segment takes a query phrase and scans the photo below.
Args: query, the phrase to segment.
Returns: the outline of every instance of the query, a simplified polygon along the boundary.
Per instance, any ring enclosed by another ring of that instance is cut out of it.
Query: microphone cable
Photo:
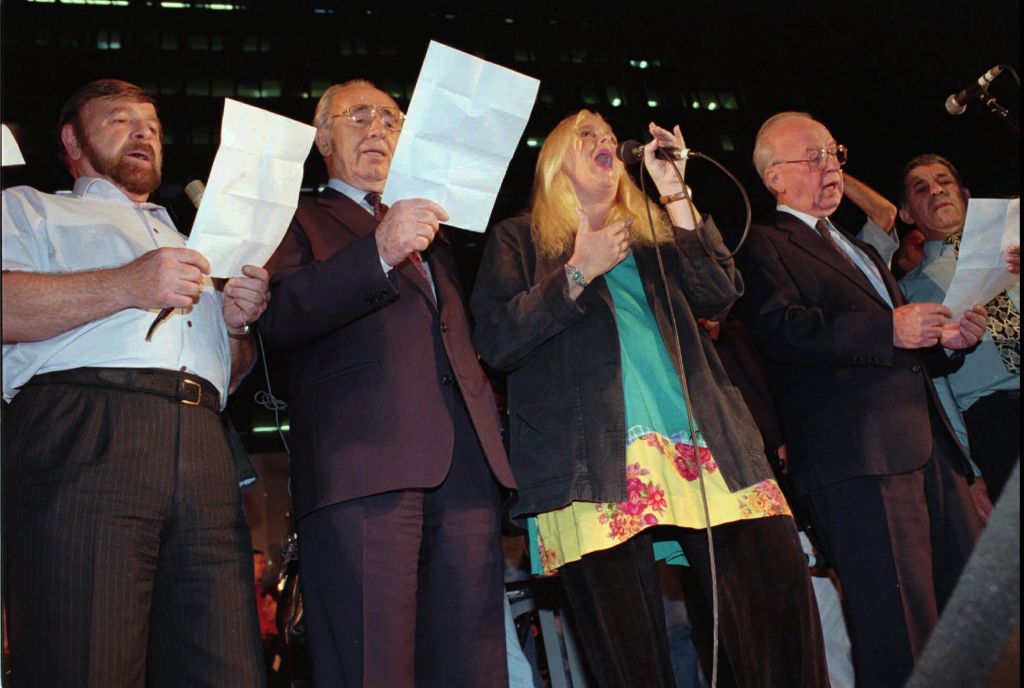
[[[717,688],[719,650],[719,600],[716,562],[710,513],[706,492],[705,473],[702,463],[700,441],[695,424],[682,354],[677,321],[659,241],[656,235],[650,206],[651,200],[646,191],[642,169],[640,173],[640,185],[645,197],[645,206],[668,311],[672,332],[673,355],[678,363],[678,373],[694,454],[708,545],[708,551],[712,593],[713,631],[713,647],[712,668],[710,688]],[[699,224],[695,209],[682,176],[677,166],[672,166],[680,180],[687,206],[697,237],[708,256],[722,262],[730,259],[735,252],[721,258],[712,253],[699,232]],[[750,207],[744,189],[739,185],[747,205],[747,230],[750,222]]]
[[[269,374],[269,369],[264,345],[258,325],[254,325],[259,356],[261,361],[266,386],[266,390],[258,390],[253,397],[255,403],[265,409],[273,411],[276,429],[286,453],[290,457],[290,449],[286,439],[280,417],[280,412],[286,410],[288,406],[287,402],[278,398],[273,394]]]
[[[707,244],[695,215],[695,209],[682,174],[674,163],[672,168],[680,182],[683,196],[686,201],[691,217],[694,221],[698,239],[706,254],[720,262],[724,262],[733,258],[741,249],[747,239],[752,221],[752,210],[748,194],[742,182],[726,167],[710,156],[691,149],[684,149],[685,159],[698,158],[708,161],[716,167],[731,180],[739,192],[744,206],[745,216],[743,230],[735,249],[722,256],[717,255]],[[616,154],[625,165],[643,161],[641,150],[644,146],[635,141],[624,141],[617,146]],[[649,221],[651,220],[649,207],[650,199],[645,190],[644,179],[645,166],[641,165],[639,173],[641,190],[644,190],[648,206]],[[655,153],[664,159],[670,159],[667,153]]]

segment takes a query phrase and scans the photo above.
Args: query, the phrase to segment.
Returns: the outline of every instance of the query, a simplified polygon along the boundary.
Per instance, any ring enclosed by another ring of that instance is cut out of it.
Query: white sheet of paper
[[[24,165],[25,161],[14,137],[8,126],[4,124],[0,126],[2,129],[2,139],[0,139],[2,162],[0,162],[0,166]]]
[[[220,143],[188,243],[189,247],[201,252],[210,261],[212,277],[240,276],[243,264],[264,265],[282,240],[296,208],[303,174],[303,167],[315,134],[314,127],[229,99],[225,99]]]
[[[418,79],[390,169],[382,200],[389,204],[402,199],[421,197],[435,201],[445,208],[450,218],[446,224],[477,232],[484,232],[499,189],[515,149],[523,133],[537,96],[539,81],[431,40]]]
[[[954,276],[943,303],[952,310],[954,319],[974,304],[985,304],[1018,280],[1020,276],[1007,273],[1005,259],[1007,246],[1020,244],[1020,199],[975,199],[971,198],[969,202]]]

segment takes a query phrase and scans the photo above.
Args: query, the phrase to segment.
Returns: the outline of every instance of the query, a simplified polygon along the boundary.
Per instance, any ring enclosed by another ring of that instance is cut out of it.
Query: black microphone
[[[950,115],[960,115],[965,112],[967,103],[983,94],[987,93],[987,87],[1003,70],[1002,65],[997,65],[989,70],[984,74],[974,83],[957,93],[950,95],[945,102],[945,108]]]
[[[642,160],[644,155],[644,145],[634,140],[626,140],[619,143],[615,152],[617,157],[625,164],[629,165],[634,164]],[[656,157],[661,159],[670,161],[685,160],[689,158],[692,152],[691,150],[686,148],[682,149],[671,147],[659,147],[656,152]]]
[[[200,180],[194,180],[185,186],[184,191],[186,195],[196,208],[198,209],[205,190],[205,184]],[[171,314],[174,309],[169,307],[161,310],[149,328],[146,335],[145,340],[150,341],[157,326]]]

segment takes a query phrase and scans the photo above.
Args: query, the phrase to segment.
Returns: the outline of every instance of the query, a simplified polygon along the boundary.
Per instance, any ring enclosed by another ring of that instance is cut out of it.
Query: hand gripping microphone
[[[205,190],[205,184],[200,180],[194,180],[185,186],[184,191],[186,195],[196,208],[198,209]],[[156,327],[173,312],[174,308],[163,308],[155,318],[148,330],[145,338],[147,342],[151,340]]]
[[[644,145],[634,140],[626,140],[619,143],[615,152],[617,158],[627,165],[632,165],[642,160],[644,155]],[[670,147],[662,147],[657,149],[656,153],[656,157],[664,160],[675,161],[688,159],[693,151],[687,148],[681,149]]]
[[[950,95],[945,102],[945,107],[948,113],[955,116],[963,114],[965,112],[967,104],[972,100],[986,94],[988,85],[1003,71],[1002,65],[997,65],[989,70],[984,74],[974,83],[957,93]]]

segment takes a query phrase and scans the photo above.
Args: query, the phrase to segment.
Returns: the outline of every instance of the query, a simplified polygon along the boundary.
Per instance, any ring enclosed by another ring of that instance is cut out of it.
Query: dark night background
[[[406,106],[428,43],[431,38],[542,80],[539,100],[506,178],[492,220],[520,211],[527,203],[536,151],[526,140],[539,140],[566,114],[584,106],[604,113],[622,138],[644,139],[647,121],[681,125],[688,145],[717,159],[743,180],[758,218],[773,207],[749,162],[755,133],[762,120],[780,110],[807,110],[823,121],[851,153],[847,170],[891,197],[903,162],[926,150],[941,153],[959,165],[975,197],[1019,194],[1019,136],[976,102],[960,118],[947,115],[943,101],[998,63],[1020,68],[1020,7],[1017,1],[720,2],[709,0],[668,3],[402,3],[293,0],[289,2],[170,2],[135,0],[89,0],[38,2],[4,0],[0,5],[2,40],[2,120],[13,129],[29,165],[3,169],[2,185],[29,184],[44,190],[71,189],[71,179],[56,162],[56,121],[62,102],[77,87],[94,78],[117,77],[140,84],[157,97],[165,130],[164,184],[153,199],[171,207],[186,232],[193,213],[180,190],[189,180],[207,175],[217,146],[223,95],[307,122],[324,87],[354,77],[368,77]],[[698,206],[729,226],[742,221],[742,201],[731,183],[707,163],[695,161],[687,172]],[[253,375],[236,397],[230,413],[252,449],[276,449],[276,439],[247,432],[267,414],[250,403],[252,392],[263,386],[262,375]],[[478,235],[454,231],[467,283],[472,281],[482,241]],[[1020,89],[1006,72],[989,89],[1018,118]],[[320,156],[309,155],[304,186],[311,191],[326,180]],[[845,203],[839,221],[856,228],[864,218]],[[278,394],[284,394],[283,367],[275,357],[271,366]]]

